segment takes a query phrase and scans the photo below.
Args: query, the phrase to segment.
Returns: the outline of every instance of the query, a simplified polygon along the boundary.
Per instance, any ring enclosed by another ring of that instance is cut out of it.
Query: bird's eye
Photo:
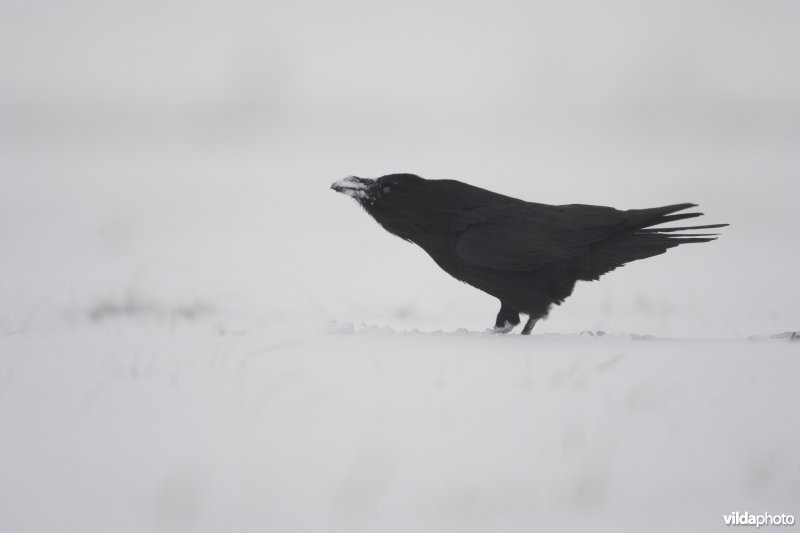
[[[383,188],[383,192],[386,193],[390,193],[391,191],[391,187],[387,186],[384,186]]]

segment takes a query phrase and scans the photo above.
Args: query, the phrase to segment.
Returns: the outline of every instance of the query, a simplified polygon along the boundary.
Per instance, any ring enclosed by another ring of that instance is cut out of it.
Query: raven
[[[332,184],[332,190],[351,196],[387,231],[419,246],[449,275],[499,299],[501,305],[493,331],[507,333],[520,323],[520,312],[529,316],[521,334],[530,334],[536,321],[547,316],[551,306],[561,304],[572,292],[577,281],[591,281],[629,262],[662,254],[668,249],[682,244],[714,241],[717,233],[694,233],[690,231],[725,227],[729,224],[674,227],[653,227],[661,224],[701,216],[703,213],[678,213],[697,204],[685,203],[645,209],[619,210],[609,207],[579,204],[555,205],[528,202],[453,180],[428,180],[413,174],[392,174],[373,179],[350,176]]]

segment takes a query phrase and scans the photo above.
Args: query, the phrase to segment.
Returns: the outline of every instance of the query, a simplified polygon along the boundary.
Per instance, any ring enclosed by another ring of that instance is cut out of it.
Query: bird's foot
[[[503,334],[508,333],[513,330],[516,325],[508,321],[507,320],[503,326],[496,326],[493,328],[488,330],[488,332],[496,334]]]

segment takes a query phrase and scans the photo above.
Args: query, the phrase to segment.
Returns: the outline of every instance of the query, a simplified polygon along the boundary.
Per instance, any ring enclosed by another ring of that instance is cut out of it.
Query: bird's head
[[[397,207],[412,200],[419,201],[419,197],[426,187],[429,181],[412,174],[391,174],[374,179],[349,176],[333,183],[331,187],[334,191],[344,194],[353,198],[366,208],[372,206],[380,206],[384,208]]]
[[[376,179],[372,179],[349,176],[333,183],[330,189],[353,198],[379,223],[387,230],[405,239],[415,241],[417,236],[430,230],[431,212],[438,208],[437,204],[441,204],[441,198],[434,195],[435,181],[427,180],[412,174],[389,174]]]

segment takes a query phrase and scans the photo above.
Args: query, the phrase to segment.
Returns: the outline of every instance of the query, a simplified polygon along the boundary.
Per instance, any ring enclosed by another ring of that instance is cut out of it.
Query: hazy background
[[[579,284],[573,297],[537,329],[543,332],[573,332],[589,329],[682,336],[743,336],[797,329],[800,312],[800,253],[796,234],[800,148],[800,4],[794,1],[522,2],[131,2],[2,0],[0,12],[0,333],[40,328],[128,312],[175,314],[209,313],[217,317],[322,327],[331,319],[410,328],[484,328],[493,324],[497,301],[448,277],[420,250],[387,235],[352,202],[327,188],[343,175],[375,176],[407,170],[431,178],[455,178],[528,200],[550,203],[589,203],[635,208],[689,201],[701,204],[706,223],[731,222],[718,242],[683,248],[610,274],[599,283]]]

